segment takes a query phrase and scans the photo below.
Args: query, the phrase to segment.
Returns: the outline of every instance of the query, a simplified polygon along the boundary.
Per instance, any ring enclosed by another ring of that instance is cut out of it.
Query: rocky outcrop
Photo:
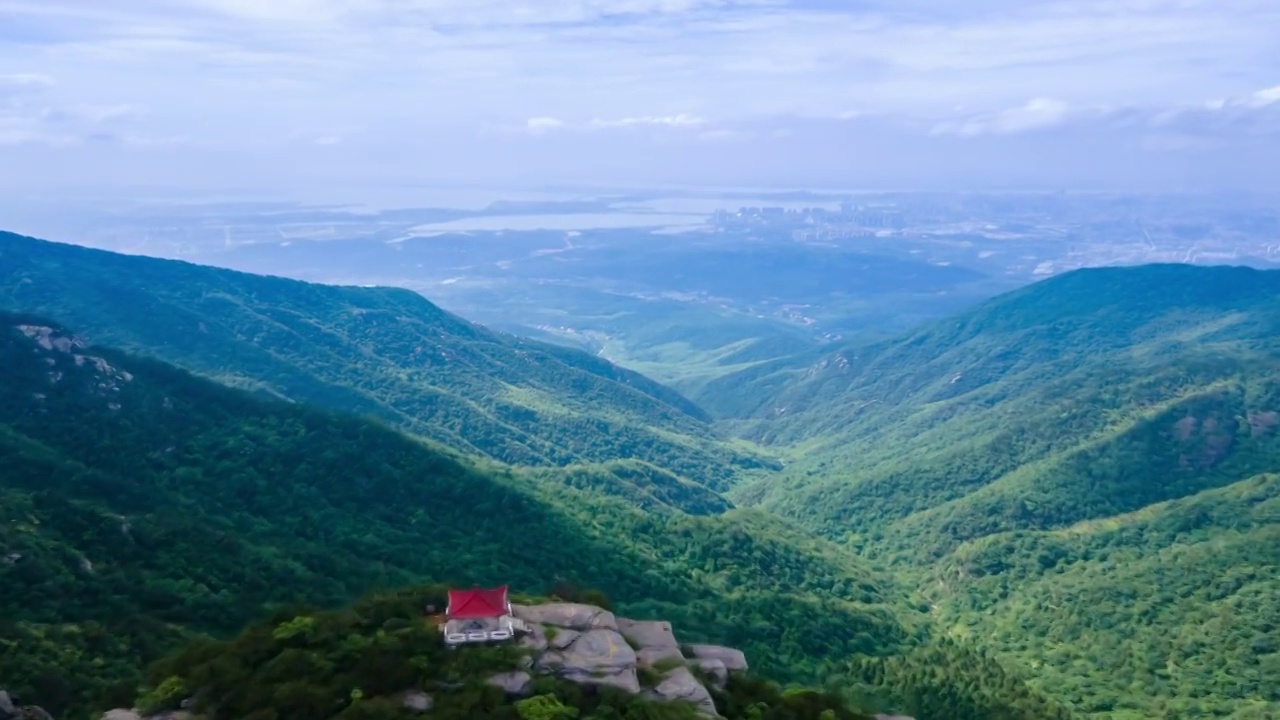
[[[512,605],[512,613],[517,620],[518,646],[524,649],[518,668],[488,676],[484,682],[503,691],[509,697],[528,697],[533,694],[536,675],[549,675],[585,685],[612,687],[657,701],[690,703],[703,717],[719,718],[710,688],[724,688],[732,672],[747,670],[745,655],[736,649],[712,645],[681,646],[669,622],[641,621],[615,617],[612,612],[590,605],[571,603],[552,603],[543,605]],[[117,709],[104,714],[100,720],[191,720],[191,706],[184,700],[181,710],[145,718],[137,709]],[[432,695],[413,689],[393,696],[405,709],[426,714],[435,706]],[[0,692],[0,720],[45,720],[7,712],[7,697]],[[450,690],[465,687],[461,682],[443,686]]]
[[[736,649],[714,645],[696,644],[688,647],[688,651],[693,656],[689,659],[695,659],[700,661],[709,660],[720,661],[729,672],[739,672],[748,670],[748,665],[744,653]]]
[[[617,631],[618,627],[614,614],[601,608],[589,605],[574,603],[550,603],[541,605],[512,605],[512,614],[517,618],[528,623],[534,623],[581,631],[586,631],[601,628]]]
[[[533,680],[531,675],[527,672],[521,671],[514,671],[495,675],[489,678],[487,682],[491,685],[501,688],[508,696],[527,697],[531,692]]]
[[[681,701],[690,703],[695,706],[700,713],[715,717],[719,717],[714,702],[709,691],[694,676],[687,667],[678,667],[668,673],[656,687],[646,693],[651,698],[661,701]]]
[[[178,710],[163,712],[145,717],[138,709],[114,709],[103,714],[101,720],[191,720],[193,714],[187,710]]]
[[[51,716],[46,711],[39,707],[30,705],[24,706],[20,705],[19,698],[14,697],[0,688],[0,720],[52,720]]]
[[[402,706],[415,712],[425,712],[431,709],[434,705],[434,700],[432,696],[426,693],[419,691],[410,691],[403,694],[400,700]]]
[[[726,687],[729,675],[729,671],[725,665],[721,660],[713,659],[695,659],[689,661],[690,665],[697,668],[709,677],[714,687],[718,689],[723,689]]]
[[[617,618],[617,623],[621,633],[636,651],[638,664],[642,667],[653,667],[663,661],[683,661],[683,656],[670,624],[662,621],[635,621],[623,618]]]
[[[639,693],[640,687],[637,672],[637,660],[635,652],[616,630],[602,628],[587,631],[577,636],[562,650],[548,649],[535,662],[535,670],[583,684],[612,686],[633,693]]]
[[[533,681],[530,673],[552,675],[583,684],[611,686],[657,700],[690,703],[704,716],[718,717],[709,687],[723,689],[731,673],[747,670],[747,662],[743,653],[735,649],[712,645],[694,645],[682,647],[669,622],[624,619],[595,606],[572,603],[551,603],[543,605],[512,605],[512,613],[523,625],[519,645],[530,651],[531,658],[521,667],[531,672],[516,671],[495,676],[488,681],[511,695],[519,696],[529,691]],[[642,687],[640,669],[644,669],[652,687]],[[705,677],[709,685],[704,685],[699,676]]]

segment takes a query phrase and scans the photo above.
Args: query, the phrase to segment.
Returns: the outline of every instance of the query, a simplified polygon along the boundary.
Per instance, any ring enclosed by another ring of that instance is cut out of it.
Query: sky
[[[0,188],[51,195],[140,188],[291,193],[412,184],[511,186],[693,184],[884,189],[1280,189],[1280,1],[1265,0],[0,0]]]

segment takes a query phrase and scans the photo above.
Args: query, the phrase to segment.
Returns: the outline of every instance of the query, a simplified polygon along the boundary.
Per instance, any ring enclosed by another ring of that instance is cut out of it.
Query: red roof
[[[465,619],[498,617],[507,614],[508,600],[508,587],[504,586],[492,589],[450,590],[448,596],[447,617],[452,618]]]

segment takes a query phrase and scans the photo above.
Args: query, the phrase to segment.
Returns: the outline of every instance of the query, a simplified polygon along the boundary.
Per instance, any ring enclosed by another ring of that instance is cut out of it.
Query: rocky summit
[[[541,605],[513,605],[513,615],[524,624],[526,633],[519,643],[535,653],[529,665],[533,671],[588,685],[608,685],[662,702],[683,701],[695,705],[703,715],[718,717],[708,685],[723,688],[730,672],[746,671],[748,667],[744,654],[736,649],[707,645],[680,645],[669,623],[662,621],[641,621],[618,617],[603,608],[577,603],[552,603]],[[504,674],[504,687],[513,681]]]
[[[749,664],[741,651],[711,644],[681,644],[667,621],[622,619],[602,607],[576,602],[551,602],[540,605],[511,605],[516,620],[517,638],[506,646],[517,651],[508,656],[514,663],[503,671],[491,666],[483,672],[483,684],[500,689],[513,700],[535,696],[539,678],[563,680],[588,687],[613,688],[654,703],[683,703],[704,717],[720,717],[712,692],[725,690],[732,674],[745,674]],[[197,700],[201,688],[190,688],[197,696],[182,698],[175,707],[119,708],[106,712],[100,720],[190,720],[194,717],[220,717],[219,708]],[[398,706],[424,714],[436,708],[436,695],[455,691],[465,682],[436,683],[431,693],[415,688],[392,694]],[[471,652],[498,650],[502,645],[480,647],[458,647],[448,651],[450,657],[462,657]]]

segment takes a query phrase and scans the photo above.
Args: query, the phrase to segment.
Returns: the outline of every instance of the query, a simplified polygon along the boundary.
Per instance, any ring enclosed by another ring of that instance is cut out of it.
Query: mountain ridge
[[[729,494],[739,504],[782,515],[896,572],[901,582],[913,582],[943,634],[977,640],[1009,666],[1034,669],[1032,685],[1099,720],[1200,717],[1265,718],[1280,710],[1278,699],[1261,679],[1277,662],[1280,634],[1268,596],[1280,596],[1277,497],[1274,474],[1280,456],[1280,272],[1235,268],[1156,266],[1078,271],[994,299],[973,311],[885,343],[852,349],[810,366],[789,389],[795,413],[767,413],[743,426],[789,461],[783,475],[740,486]],[[1250,614],[1232,626],[1226,618]]]
[[[0,307],[59,317],[95,342],[150,354],[234,386],[354,413],[375,415],[417,434],[511,464],[553,465],[637,458],[709,487],[724,490],[739,472],[768,466],[769,461],[724,443],[708,425],[706,413],[679,394],[644,377],[584,353],[496,333],[451,315],[412,291],[390,288],[342,288],[242,273],[175,261],[122,255],[0,233]]]
[[[462,457],[374,422],[280,401],[258,398],[162,363],[80,343],[63,326],[30,315],[0,315],[0,523],[0,672],[8,686],[58,714],[98,696],[118,699],[133,684],[130,673],[174,644],[202,633],[229,634],[260,612],[297,602],[334,607],[371,588],[404,585],[431,575],[466,582],[540,587],[559,582],[606,588],[624,607],[681,621],[694,641],[721,639],[760,655],[759,667],[782,677],[816,676],[824,654],[884,653],[912,640],[889,584],[854,559],[746,511],[721,518],[640,510],[596,492],[473,466]],[[835,586],[852,596],[846,601],[827,591]]]

